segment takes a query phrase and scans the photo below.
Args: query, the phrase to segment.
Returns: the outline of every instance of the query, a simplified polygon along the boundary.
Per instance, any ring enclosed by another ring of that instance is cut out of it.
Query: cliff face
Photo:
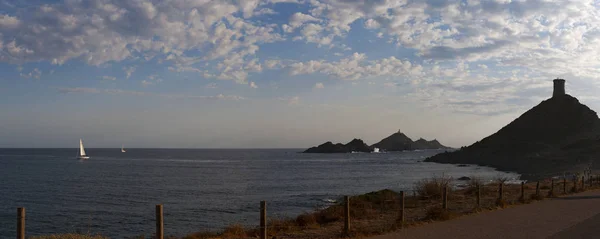
[[[444,163],[464,163],[490,166],[503,170],[516,171],[525,175],[548,175],[560,173],[590,163],[591,157],[599,156],[600,150],[597,145],[600,125],[600,120],[595,112],[570,95],[560,95],[544,101],[526,112],[497,132],[469,146],[456,151],[436,155],[427,159],[425,161]]]

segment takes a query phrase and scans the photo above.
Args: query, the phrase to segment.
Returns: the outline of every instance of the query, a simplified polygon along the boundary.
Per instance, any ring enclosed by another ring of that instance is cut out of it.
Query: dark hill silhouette
[[[421,138],[415,142],[400,131],[393,134],[383,139],[379,142],[371,146],[376,147],[382,150],[387,151],[400,151],[407,150],[430,149],[450,149],[447,147],[442,145],[435,139],[431,141],[428,141]]]
[[[349,153],[353,151],[356,152],[371,152],[373,149],[366,144],[360,139],[354,139],[345,145],[340,143],[334,144],[331,142],[327,142],[316,147],[312,147],[303,152],[306,153]]]
[[[316,147],[312,147],[304,151],[304,153],[348,153],[353,151],[356,152],[371,152],[375,148],[379,148],[383,151],[398,151],[424,149],[450,149],[447,147],[442,145],[436,140],[429,141],[422,139],[422,138],[414,142],[400,131],[383,139],[379,142],[371,146],[367,146],[361,139],[355,139],[345,145],[340,143],[334,144],[331,142],[327,142]]]
[[[497,132],[471,145],[452,152],[447,152],[433,156],[425,160],[430,162],[484,165],[507,171],[515,171],[522,174],[523,178],[529,179],[560,175],[569,171],[579,171],[588,166],[596,156],[600,156],[599,135],[600,120],[595,111],[580,103],[576,98],[565,94],[556,93],[556,79],[555,81],[555,95],[529,110]]]

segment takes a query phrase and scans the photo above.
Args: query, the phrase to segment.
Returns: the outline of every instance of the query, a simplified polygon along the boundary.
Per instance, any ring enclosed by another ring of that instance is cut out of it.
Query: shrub
[[[503,199],[497,199],[496,202],[496,206],[502,208],[504,208],[509,205],[508,202]]]
[[[304,213],[306,214],[302,214],[296,217],[296,224],[301,227],[304,228],[309,228],[318,225],[317,218],[315,214],[316,213]]]
[[[415,183],[415,190],[421,198],[426,199],[438,199],[442,197],[442,192],[444,188],[449,186],[453,178],[443,176],[439,177],[435,176],[429,179],[424,179]],[[448,192],[450,195],[450,188],[448,188]]]
[[[222,235],[223,238],[230,238],[234,239],[241,238],[246,238],[247,236],[246,230],[245,229],[242,225],[236,224],[234,224],[226,227],[223,232]]]
[[[315,216],[318,224],[322,225],[341,220],[343,217],[343,207],[340,205],[334,205],[323,210],[316,212]]]
[[[465,188],[465,195],[470,195],[468,194],[476,195],[479,186],[483,186],[481,188],[482,192],[484,188],[483,185],[483,181],[481,178],[477,177],[470,177],[470,179],[467,183],[466,187]]]
[[[273,235],[278,233],[281,232],[286,232],[291,231],[297,228],[297,226],[295,220],[291,219],[270,219],[268,223],[267,230],[269,235]]]

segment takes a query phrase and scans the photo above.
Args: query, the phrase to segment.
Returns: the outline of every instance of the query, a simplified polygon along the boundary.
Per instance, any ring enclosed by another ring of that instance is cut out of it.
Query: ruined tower
[[[551,97],[556,97],[560,96],[565,95],[565,80],[563,79],[558,79],[558,78],[553,80],[554,85],[553,96]]]

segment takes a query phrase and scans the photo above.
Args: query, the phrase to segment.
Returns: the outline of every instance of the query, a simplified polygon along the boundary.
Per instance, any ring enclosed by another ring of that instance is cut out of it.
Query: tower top
[[[551,97],[555,97],[565,95],[565,81],[566,80],[557,78],[553,80],[554,85],[553,96]]]

